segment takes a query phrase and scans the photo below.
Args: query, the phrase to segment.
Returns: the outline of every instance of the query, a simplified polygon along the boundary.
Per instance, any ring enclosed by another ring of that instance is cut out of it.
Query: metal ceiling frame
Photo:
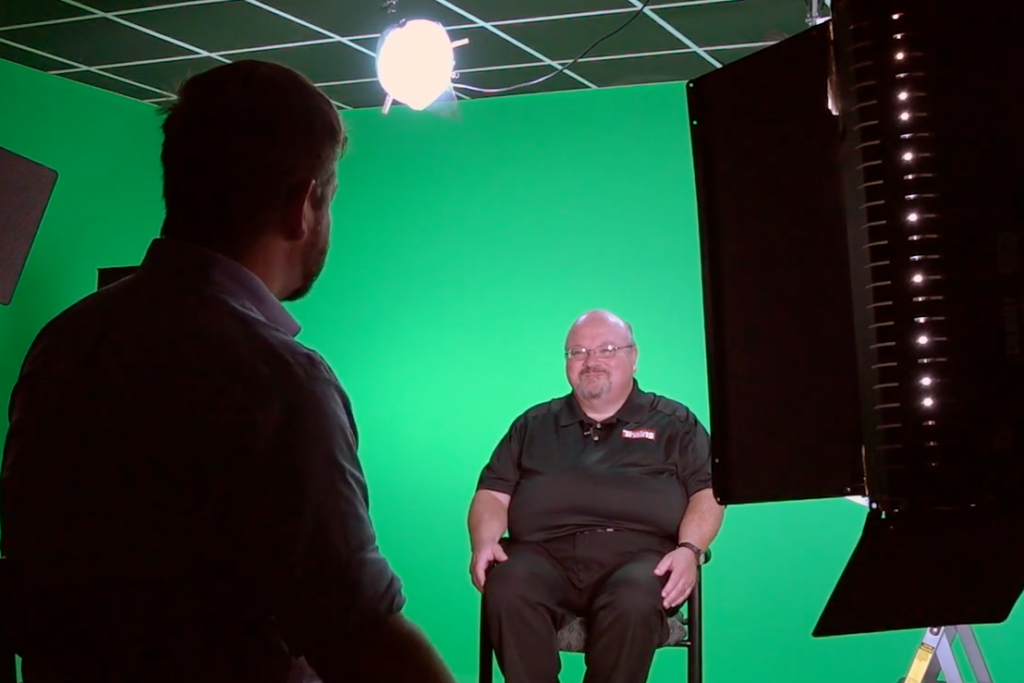
[[[68,67],[47,71],[55,75],[90,72],[161,95],[143,102],[156,103],[173,99],[173,93],[111,73],[107,69],[206,58],[229,64],[232,56],[252,52],[320,44],[339,43],[374,58],[376,54],[356,41],[374,38],[381,34],[342,36],[258,0],[242,0],[247,4],[323,35],[322,39],[243,49],[211,52],[130,21],[132,15],[170,9],[223,3],[231,0],[203,0],[171,1],[163,5],[108,12],[104,12],[78,0],[59,0],[86,13],[78,16],[0,27],[0,43],[66,64]],[[190,55],[90,66],[30,47],[4,37],[4,32],[95,19],[105,19],[189,51]],[[700,46],[657,14],[658,10],[731,2],[735,0],[690,0],[652,3],[645,8],[641,0],[628,0],[632,7],[599,10],[488,22],[463,9],[450,0],[434,0],[438,5],[465,18],[468,23],[446,27],[450,29],[482,28],[535,58],[537,61],[497,66],[460,69],[460,74],[547,66],[557,70],[572,60],[553,60],[503,31],[502,26],[610,15],[628,15],[642,10],[645,15],[683,45],[679,50],[582,58],[579,62],[586,63],[634,57],[695,53],[717,68],[723,65],[709,53],[714,50],[768,46],[771,42],[718,46]],[[809,17],[821,17],[820,2],[830,5],[830,0],[810,0]],[[351,80],[316,83],[317,87],[371,82],[376,79],[355,79]],[[562,73],[589,88],[599,86],[566,68]],[[332,100],[340,109],[352,109],[351,105]]]

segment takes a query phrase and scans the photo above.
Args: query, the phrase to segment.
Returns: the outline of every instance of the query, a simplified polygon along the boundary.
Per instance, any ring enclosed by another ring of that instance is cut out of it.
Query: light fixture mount
[[[467,38],[452,43],[443,25],[433,20],[403,18],[382,33],[377,53],[376,64],[377,77],[387,96],[383,110],[386,115],[393,102],[397,101],[417,111],[424,110],[438,100],[450,88],[455,64],[454,49],[469,42]]]

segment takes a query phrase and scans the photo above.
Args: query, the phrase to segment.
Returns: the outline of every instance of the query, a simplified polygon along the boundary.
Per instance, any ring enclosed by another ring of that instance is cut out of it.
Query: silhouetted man
[[[655,650],[668,638],[667,616],[676,613],[695,585],[697,567],[720,529],[724,511],[713,495],[707,432],[691,411],[678,402],[640,389],[634,377],[638,352],[631,327],[612,313],[594,310],[578,319],[570,330],[565,346],[566,372],[573,393],[530,408],[513,422],[481,474],[468,518],[473,551],[470,569],[474,584],[484,592],[485,618],[507,683],[557,683],[560,667],[556,631],[579,614],[588,621],[585,683],[642,683],[647,680]]]
[[[248,61],[217,67],[188,80],[166,113],[162,157],[166,220],[137,273],[76,303],[45,326],[31,347],[11,399],[2,475],[2,536],[8,601],[2,616],[14,633],[28,681],[284,683],[303,656],[324,681],[452,681],[451,676],[422,634],[401,615],[404,600],[399,580],[378,550],[357,450],[357,433],[348,399],[324,359],[294,339],[300,327],[280,304],[306,295],[325,264],[337,165],[347,140],[333,104],[306,79],[283,66]]]

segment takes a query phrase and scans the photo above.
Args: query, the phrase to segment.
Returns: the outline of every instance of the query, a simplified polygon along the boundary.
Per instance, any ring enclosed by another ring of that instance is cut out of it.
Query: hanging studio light
[[[405,20],[385,31],[382,36],[377,54],[377,77],[387,96],[383,111],[387,113],[394,100],[418,111],[426,109],[451,88],[451,80],[455,64],[454,49],[467,43],[468,39],[452,42],[441,24],[432,20],[414,19]]]

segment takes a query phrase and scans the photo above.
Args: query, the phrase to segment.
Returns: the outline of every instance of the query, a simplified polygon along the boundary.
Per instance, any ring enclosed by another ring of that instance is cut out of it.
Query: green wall
[[[29,345],[43,323],[96,287],[96,267],[136,263],[152,235],[159,229],[163,209],[160,186],[158,119],[152,106],[0,60],[0,145],[59,171],[59,179],[10,307],[0,307],[0,438],[7,432],[6,412],[11,388]]]
[[[476,681],[477,594],[469,582],[465,513],[479,469],[512,419],[527,406],[567,391],[560,354],[564,333],[574,317],[590,307],[609,307],[634,322],[641,351],[639,378],[643,386],[686,402],[709,423],[693,182],[683,86],[669,85],[495,99],[463,104],[457,120],[404,110],[348,112],[351,151],[340,167],[341,190],[334,206],[333,253],[316,290],[292,309],[304,325],[302,340],[324,352],[353,398],[381,545],[403,577],[410,600],[407,612],[425,628],[463,683]],[[157,121],[150,108],[0,62],[0,83],[25,95],[0,101],[0,144],[59,168],[63,175],[13,306],[0,309],[0,394],[4,403],[24,349],[39,326],[59,309],[94,288],[95,267],[137,262],[160,220]],[[903,633],[815,641],[808,636],[859,534],[864,509],[844,500],[731,508],[706,576],[706,680],[710,683],[762,680],[796,683],[891,683],[905,674],[919,634]],[[1014,653],[1013,637],[1024,637],[1020,609],[1011,624],[978,630],[997,681],[1024,680],[1024,664]],[[681,681],[685,652],[659,652],[651,682]],[[566,654],[563,681],[579,681],[583,658]]]

